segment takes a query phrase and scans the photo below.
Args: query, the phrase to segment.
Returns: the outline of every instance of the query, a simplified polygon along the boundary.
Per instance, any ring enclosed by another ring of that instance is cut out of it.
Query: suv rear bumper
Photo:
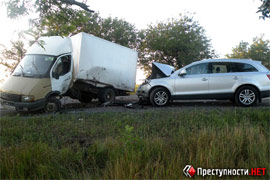
[[[0,98],[0,103],[5,109],[5,106],[10,106],[15,107],[16,110],[36,110],[44,108],[44,107],[46,103],[46,99],[42,99],[32,102],[14,102],[10,101]]]

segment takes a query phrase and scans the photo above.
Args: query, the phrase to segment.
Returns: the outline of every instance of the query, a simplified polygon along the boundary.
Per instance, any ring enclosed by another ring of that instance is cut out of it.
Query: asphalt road
[[[151,105],[142,105],[134,104],[127,107],[128,103],[133,103],[138,101],[137,96],[131,95],[132,96],[117,97],[115,104],[103,105],[98,102],[99,101],[94,101],[88,104],[82,103],[76,100],[73,100],[69,98],[64,98],[61,100],[63,105],[62,109],[60,113],[79,113],[83,112],[87,113],[106,112],[115,112],[138,111],[147,111],[173,109],[177,110],[184,109],[196,110],[201,109],[222,109],[243,108],[237,106],[233,103],[229,101],[219,101],[211,100],[207,101],[203,100],[195,100],[175,101],[168,106],[160,108],[156,107],[152,107]],[[270,98],[265,98],[262,102],[257,104],[254,108],[269,108],[270,113]],[[11,110],[5,110],[0,104],[0,116],[11,115],[16,115],[18,112]],[[40,114],[40,112],[23,112],[19,114],[27,115]]]

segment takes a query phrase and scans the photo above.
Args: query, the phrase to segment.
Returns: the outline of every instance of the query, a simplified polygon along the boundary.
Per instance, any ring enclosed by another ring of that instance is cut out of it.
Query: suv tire
[[[170,101],[170,94],[167,89],[160,87],[159,88],[155,88],[150,94],[150,101],[153,106],[162,107],[168,105],[168,104]]]
[[[241,87],[236,91],[235,96],[235,101],[237,105],[245,107],[248,107],[256,104],[258,99],[258,93],[257,89],[251,86],[244,86],[242,87]]]

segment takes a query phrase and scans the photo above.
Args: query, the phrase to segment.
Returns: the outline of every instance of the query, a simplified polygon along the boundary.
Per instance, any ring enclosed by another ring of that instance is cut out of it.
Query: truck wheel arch
[[[56,91],[51,91],[53,92],[48,93],[45,98],[46,100],[44,106],[44,111],[47,113],[54,113],[60,110],[61,108],[61,103],[59,99],[57,97],[61,96],[60,95],[60,92]],[[48,106],[50,103],[53,108],[48,108]]]
[[[58,91],[52,91],[48,93],[45,97],[45,99],[49,99],[47,98],[55,96],[60,96],[60,92]]]

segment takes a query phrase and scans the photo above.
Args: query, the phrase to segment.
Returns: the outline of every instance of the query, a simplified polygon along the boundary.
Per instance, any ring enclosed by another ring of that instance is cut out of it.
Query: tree
[[[76,34],[80,32],[85,32],[96,36],[119,44],[128,47],[135,49],[137,46],[136,38],[137,36],[137,31],[134,26],[127,22],[121,19],[108,17],[104,19],[100,17],[97,13],[90,13],[83,11],[77,11],[73,13],[77,16],[67,16],[64,18],[58,15],[49,16],[40,21],[39,20],[35,21],[33,19],[32,29],[25,32],[35,38],[29,42],[30,45],[37,41],[40,36],[52,36],[56,35],[65,36],[70,36]],[[10,50],[5,49],[2,54],[6,59],[10,59],[19,60],[23,57],[19,51],[14,50],[16,44],[12,41],[13,48],[14,49]],[[15,63],[9,63],[5,61],[0,61],[0,63],[6,66],[10,70],[14,68]],[[21,43],[23,41],[18,41]],[[9,56],[9,58],[5,57]]]
[[[232,48],[232,54],[227,54],[226,57],[229,58],[249,59],[257,60],[262,61],[262,62],[266,67],[270,68],[270,41],[268,40],[264,40],[264,37],[262,36],[260,37],[255,37],[253,40],[253,42],[250,46],[248,42],[240,42],[236,47]]]
[[[61,11],[57,11],[46,16],[42,18],[31,19],[30,22],[31,29],[30,33],[35,37],[46,36],[70,36],[82,31],[88,32],[92,32],[93,34],[97,34],[100,30],[100,26],[102,18],[101,17],[100,18],[98,13],[91,13],[84,11],[80,10],[68,9],[69,10]]]
[[[6,71],[11,72],[17,65],[20,61],[25,55],[26,51],[24,48],[24,44],[23,41],[19,40],[15,41],[16,42],[11,41],[12,48],[8,49],[5,47],[4,46],[4,50],[2,50],[1,54],[3,58],[0,59],[0,64],[5,66],[6,67]],[[10,61],[11,60],[13,61]]]
[[[42,20],[38,19],[31,20],[32,29],[27,33],[33,36],[36,42],[38,37],[43,36],[51,36],[55,35],[62,36],[71,36],[80,32],[85,32],[96,36],[119,44],[127,47],[134,48],[136,47],[136,41],[137,31],[134,25],[131,24],[124,20],[116,18],[109,17],[104,19],[100,17],[98,13],[90,13],[85,11],[79,10],[75,10],[71,9],[67,11],[60,11],[43,18]]]
[[[77,1],[73,0],[34,0],[36,1],[28,0],[11,0],[4,2],[7,7],[8,17],[13,18],[18,18],[16,17],[27,15],[34,12],[39,14],[41,18],[51,14],[60,10],[60,11],[64,11],[68,10],[72,6],[77,6],[84,10],[88,12],[93,12],[95,11],[89,9],[89,6],[85,3],[87,3],[87,0],[85,0],[82,2]]]
[[[232,54],[229,54],[225,56],[228,58],[237,58],[248,59],[249,57],[248,48],[249,50],[249,44],[250,43],[246,42],[241,41],[236,47],[232,49]]]
[[[193,20],[193,17],[189,17],[186,15],[180,15],[179,19],[170,19],[165,22],[160,22],[154,26],[151,25],[145,30],[139,33],[139,39],[141,39],[140,54],[140,62],[143,67],[144,71],[149,71],[151,62],[156,61],[162,63],[168,64],[179,68],[192,62],[206,58],[211,58],[215,56],[215,54],[210,45],[210,40],[206,37],[204,29],[200,26],[198,22]]]
[[[40,16],[35,19],[30,19],[31,25],[30,30],[25,32],[34,37],[34,41],[30,41],[30,45],[36,41],[42,35],[50,35],[54,32],[56,36],[59,31],[57,31],[57,27],[61,29],[62,33],[59,33],[59,35],[65,35],[73,30],[75,25],[74,26],[75,19],[79,17],[80,21],[84,20],[82,11],[70,8],[75,6],[79,7],[84,10],[84,12],[91,14],[93,11],[89,9],[87,5],[86,6],[87,1],[85,0],[81,2],[73,0],[34,0],[36,1],[28,0],[9,0],[4,3],[7,7],[7,14],[9,18],[15,18],[26,15],[31,14],[37,14]],[[19,40],[15,42],[11,42],[12,47],[9,51],[6,47],[1,53],[5,59],[13,60],[15,61],[8,61],[1,59],[0,63],[6,67],[8,71],[11,71],[19,62],[22,58],[25,52],[24,47],[23,41]],[[58,24],[63,25],[63,27],[55,26],[53,30],[52,26]],[[73,22],[69,22],[72,18]],[[63,24],[64,21],[67,24]]]
[[[109,17],[105,19],[102,19],[100,27],[100,33],[95,35],[97,35],[97,36],[116,43],[120,44],[120,45],[135,49],[136,49],[137,45],[137,31],[134,25],[131,24],[124,20],[116,18]]]
[[[258,10],[257,13],[261,13],[261,16],[260,17],[264,19],[266,18],[270,18],[270,0],[261,0],[262,4],[259,8],[258,6]]]
[[[98,13],[93,13],[90,11],[69,8],[70,6],[63,3],[59,1],[53,0],[46,0],[42,1],[37,1],[33,4],[29,5],[30,1],[22,1],[26,3],[22,7],[27,7],[26,11],[28,14],[33,6],[39,13],[39,17],[35,19],[30,19],[30,30],[24,32],[23,34],[24,38],[26,33],[34,38],[29,43],[30,45],[37,41],[40,36],[71,36],[80,32],[84,32],[89,33],[94,35],[122,45],[133,48],[137,47],[136,44],[136,37],[137,31],[134,26],[127,22],[121,19],[115,18],[110,17],[105,19],[101,18]],[[12,7],[18,7],[20,0],[13,0],[6,4],[9,11],[10,17],[15,17],[20,15],[24,15],[24,13],[18,13],[19,10],[15,8],[10,8],[8,5],[12,4]],[[0,62],[1,65],[4,62]]]

